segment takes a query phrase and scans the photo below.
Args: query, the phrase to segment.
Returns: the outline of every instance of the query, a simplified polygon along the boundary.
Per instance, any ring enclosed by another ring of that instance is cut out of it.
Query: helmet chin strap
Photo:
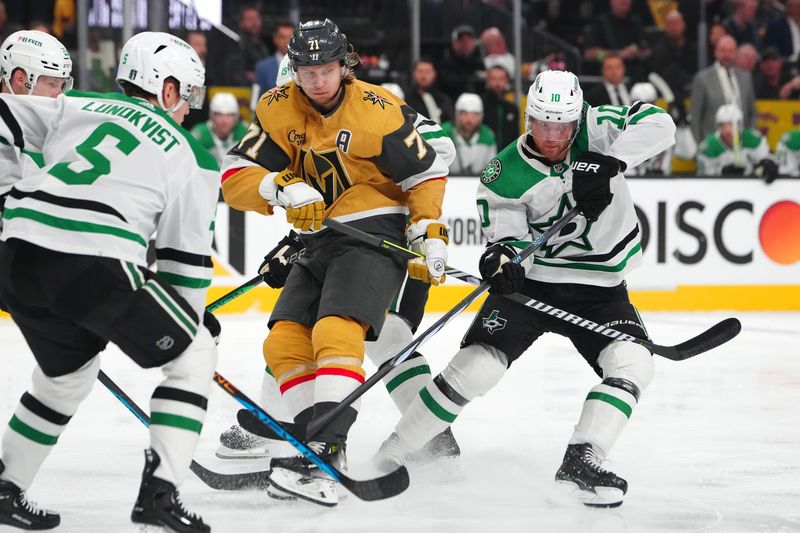
[[[186,102],[183,98],[179,98],[178,102],[172,106],[168,108],[163,100],[163,88],[162,91],[157,94],[157,100],[160,106],[167,114],[171,115],[179,111]]]

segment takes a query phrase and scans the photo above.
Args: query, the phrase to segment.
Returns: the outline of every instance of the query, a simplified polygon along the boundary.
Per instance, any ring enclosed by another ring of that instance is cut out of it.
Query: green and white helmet
[[[282,59],[279,65],[278,72],[276,78],[276,86],[281,86],[293,80],[293,72],[291,68],[288,53]]]
[[[43,75],[58,78],[63,78],[65,82],[64,91],[71,90],[74,81],[71,76],[72,62],[68,51],[56,38],[44,32],[32,30],[25,30],[12,33],[0,46],[0,76],[11,91],[11,78],[14,71],[19,68],[25,71],[26,75],[25,85],[30,95],[39,77]]]
[[[191,109],[201,109],[205,98],[205,68],[197,53],[184,40],[163,32],[141,32],[127,41],[122,49],[116,80],[128,82],[157,97],[159,105],[169,113],[175,112],[186,101]],[[162,99],[162,90],[164,82],[168,77],[174,77],[180,84],[180,95],[182,100],[171,109],[167,109]]]
[[[550,122],[560,122],[567,123],[575,121],[580,121],[583,107],[583,93],[577,77],[573,73],[565,71],[548,70],[537,75],[528,92],[526,110],[526,124],[532,119]]]

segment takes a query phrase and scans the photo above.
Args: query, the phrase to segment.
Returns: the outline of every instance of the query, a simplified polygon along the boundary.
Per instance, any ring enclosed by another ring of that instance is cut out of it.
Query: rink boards
[[[645,178],[629,180],[640,223],[644,263],[627,277],[632,299],[641,310],[800,310],[800,181],[784,179],[768,185],[757,179],[669,178]],[[237,212],[220,203],[217,216],[215,235],[215,275],[209,294],[210,301],[255,275],[263,255],[290,229],[280,211],[273,217]],[[477,178],[452,178],[448,181],[443,217],[452,229],[448,263],[463,270],[477,274],[477,262],[485,245],[474,200]],[[227,305],[221,312],[270,311],[280,292],[261,285]],[[472,289],[452,279],[444,286],[431,289],[428,311],[447,311]]]

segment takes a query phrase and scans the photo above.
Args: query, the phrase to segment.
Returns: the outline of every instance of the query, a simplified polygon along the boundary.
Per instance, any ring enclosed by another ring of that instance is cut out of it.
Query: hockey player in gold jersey
[[[288,54],[295,81],[268,90],[258,101],[256,116],[247,134],[223,161],[222,187],[225,200],[234,208],[272,214],[275,207],[283,207],[288,221],[301,232],[306,249],[292,270],[270,319],[270,332],[264,343],[264,357],[280,386],[285,403],[296,422],[306,422],[327,412],[363,381],[364,340],[377,337],[389,307],[404,277],[404,266],[398,260],[322,227],[327,216],[390,240],[402,241],[408,217],[411,223],[404,234],[428,259],[408,263],[409,276],[436,284],[443,282],[447,239],[446,228],[439,220],[448,166],[417,129],[419,115],[389,91],[357,80],[351,70],[359,62],[346,38],[330,20],[301,23],[290,41]],[[278,490],[329,506],[338,502],[333,481],[317,475],[316,469],[301,457],[272,459],[271,483]],[[335,463],[343,461],[346,436],[357,415],[357,404],[319,431],[311,445]]]

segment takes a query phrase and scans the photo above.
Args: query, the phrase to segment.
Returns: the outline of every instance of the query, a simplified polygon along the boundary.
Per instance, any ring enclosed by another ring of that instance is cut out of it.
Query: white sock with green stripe
[[[40,367],[34,369],[31,389],[24,393],[11,419],[2,439],[2,460],[6,467],[2,477],[13,482],[25,490],[29,488],[36,474],[81,403],[91,390],[100,367],[99,358],[95,357],[77,371],[63,376],[53,378],[45,376]]]
[[[206,328],[199,328],[197,335],[192,343],[178,358],[163,366],[162,370],[166,377],[155,390],[150,401],[151,420],[150,429],[150,447],[159,454],[161,461],[153,475],[179,486],[187,474],[206,415],[208,397],[211,385],[211,379],[217,360],[216,346]]]
[[[590,443],[601,458],[605,458],[622,432],[639,400],[641,393],[652,380],[654,368],[651,354],[646,348],[631,342],[613,342],[602,351],[598,359],[598,364],[603,370],[604,379],[601,383],[592,388],[587,396],[578,422],[569,443],[573,444]]]
[[[259,405],[274,418],[281,420],[290,420],[287,410],[283,401],[279,385],[268,366],[265,366],[265,371],[263,376],[259,399]]]
[[[479,344],[474,344],[461,349],[453,358],[446,368],[423,388],[419,392],[411,405],[403,414],[395,429],[401,441],[413,450],[419,449],[451,424],[469,402],[489,391],[503,376],[507,367],[506,358],[503,353],[491,347]]]
[[[416,351],[411,357],[396,367],[382,379],[392,399],[402,414],[409,407],[418,393],[430,379],[431,371],[426,359]],[[410,326],[401,316],[391,313],[387,317],[377,341],[365,343],[367,355],[376,366],[380,367],[393,357],[413,340],[413,336]]]

